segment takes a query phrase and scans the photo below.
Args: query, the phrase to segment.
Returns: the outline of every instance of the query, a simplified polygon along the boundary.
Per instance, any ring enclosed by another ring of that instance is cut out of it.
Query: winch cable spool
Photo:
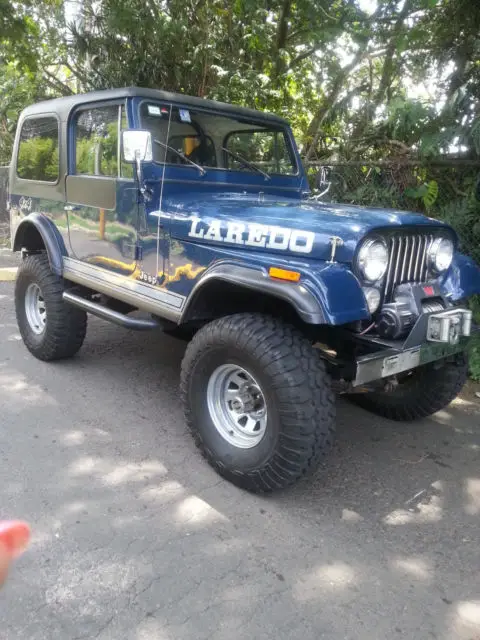
[[[440,312],[441,311],[445,310],[445,308],[441,302],[437,300],[426,300],[422,302],[422,308],[424,313]]]

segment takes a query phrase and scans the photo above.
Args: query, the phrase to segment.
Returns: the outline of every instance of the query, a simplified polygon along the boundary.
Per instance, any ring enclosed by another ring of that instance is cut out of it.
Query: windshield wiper
[[[201,175],[205,175],[206,173],[205,169],[200,165],[196,163],[190,159],[184,154],[173,147],[157,139],[153,139],[154,143],[158,144],[167,150],[172,151],[182,159],[191,165],[198,169]],[[157,164],[164,164],[157,161],[153,161]]]
[[[254,170],[260,173],[264,176],[265,180],[270,180],[271,176],[265,172],[256,165],[243,158],[244,157],[222,146],[222,150],[245,166]]]

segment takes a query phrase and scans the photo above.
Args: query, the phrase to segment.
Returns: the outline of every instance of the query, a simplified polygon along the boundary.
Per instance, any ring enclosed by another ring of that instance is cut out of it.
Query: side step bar
[[[63,300],[68,303],[78,307],[98,317],[128,329],[144,331],[162,327],[162,325],[154,319],[150,320],[131,317],[108,308],[102,305],[74,294],[68,291],[63,291]]]

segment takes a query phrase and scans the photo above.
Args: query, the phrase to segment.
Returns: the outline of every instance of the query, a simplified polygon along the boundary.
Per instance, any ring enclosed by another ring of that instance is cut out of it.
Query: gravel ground
[[[2,501],[0,517],[27,518],[34,531],[32,548],[19,561],[0,597],[0,638],[7,640],[97,639],[104,640],[241,640],[245,639],[354,640],[396,639],[480,640],[480,401],[472,393],[430,419],[413,424],[394,424],[338,400],[338,441],[325,469],[288,492],[268,498],[249,495],[221,480],[199,456],[186,430],[178,400],[177,385],[184,344],[161,334],[134,334],[92,318],[85,346],[74,360],[55,364],[39,363],[28,354],[20,340],[14,318],[11,283],[0,283],[0,436]]]

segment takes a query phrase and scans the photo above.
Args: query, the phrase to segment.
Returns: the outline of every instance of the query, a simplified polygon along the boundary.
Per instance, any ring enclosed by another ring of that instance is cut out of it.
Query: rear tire
[[[335,398],[325,366],[318,353],[300,332],[276,319],[258,314],[239,314],[215,320],[198,331],[187,348],[182,364],[181,391],[187,423],[202,454],[218,473],[239,487],[255,492],[268,492],[284,488],[315,469],[333,442],[335,414]]]
[[[452,361],[439,361],[425,365],[416,369],[401,383],[392,392],[376,392],[350,395],[349,399],[359,406],[378,415],[397,421],[412,421],[426,417],[446,407],[451,401],[455,399],[465,384],[468,374],[468,361],[465,354],[461,354]]]
[[[64,280],[51,271],[48,259],[45,254],[27,256],[19,267],[15,287],[15,307],[18,326],[24,343],[30,353],[40,360],[45,361],[57,360],[71,357],[81,348],[86,334],[87,322],[87,315],[84,311],[63,302]]]

